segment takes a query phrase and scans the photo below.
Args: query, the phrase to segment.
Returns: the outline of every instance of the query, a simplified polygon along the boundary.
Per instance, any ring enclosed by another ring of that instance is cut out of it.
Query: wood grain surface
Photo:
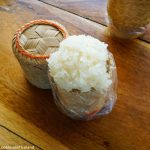
[[[16,145],[17,144],[18,146],[18,143],[23,146],[31,146],[35,148],[34,145],[33,145],[29,142],[23,139],[17,135],[6,128],[1,126],[0,129],[0,134],[1,134],[0,138],[0,142],[1,146]]]
[[[0,56],[0,135],[0,146],[7,145],[34,145],[36,149],[55,150],[84,150],[82,149],[91,150],[149,150],[150,146],[150,78],[150,44],[140,40],[124,41],[112,39],[105,34],[106,27],[97,21],[90,20],[69,11],[70,7],[64,1],[64,9],[52,6],[37,0],[27,1],[29,0],[1,0],[0,3]],[[60,113],[53,102],[52,94],[50,90],[42,90],[33,86],[25,79],[22,71],[11,49],[11,42],[13,35],[18,28],[28,22],[35,19],[52,19],[58,21],[66,27],[70,34],[89,34],[109,44],[109,49],[114,55],[116,61],[118,73],[118,100],[112,112],[108,115],[88,122],[76,121],[69,119]],[[86,0],[81,3],[82,8],[86,2]],[[75,5],[72,0],[69,0],[69,4],[72,1],[72,5]],[[77,0],[77,1],[79,5],[81,0]],[[86,9],[88,4],[84,8]]]
[[[85,18],[101,24],[106,25],[107,23],[107,1],[109,0],[66,0],[68,1],[62,0],[38,0],[41,1],[52,6],[59,8],[64,10],[75,14],[79,16],[81,16]]]

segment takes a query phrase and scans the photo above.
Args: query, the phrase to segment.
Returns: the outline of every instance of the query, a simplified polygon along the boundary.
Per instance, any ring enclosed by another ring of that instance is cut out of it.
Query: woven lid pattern
[[[52,26],[48,25],[44,25],[40,24],[38,25],[34,25],[27,29],[21,34],[20,38],[20,42],[25,50],[29,53],[36,55],[37,54],[44,55],[48,55],[53,52],[57,50],[60,42],[63,40],[63,36],[61,32],[56,28]]]

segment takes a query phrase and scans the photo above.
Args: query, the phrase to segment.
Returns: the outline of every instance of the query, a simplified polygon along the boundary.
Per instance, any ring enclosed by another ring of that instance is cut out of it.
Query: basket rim
[[[68,33],[66,29],[62,25],[55,21],[51,20],[35,20],[31,21],[23,26],[19,29],[17,31],[14,36],[16,39],[15,41],[16,49],[18,52],[27,57],[34,59],[38,58],[39,59],[45,59],[50,57],[50,55],[38,55],[40,54],[35,55],[31,54],[24,49],[20,42],[20,37],[23,32],[27,29],[34,25],[42,24],[45,25],[50,25],[56,27],[60,32],[61,30],[62,36],[63,34],[64,39],[68,37]]]

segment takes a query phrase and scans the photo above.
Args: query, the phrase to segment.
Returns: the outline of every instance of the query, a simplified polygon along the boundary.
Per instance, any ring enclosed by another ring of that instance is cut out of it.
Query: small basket
[[[63,26],[58,23],[54,21],[48,20],[35,20],[28,23],[26,24],[16,32],[13,39],[12,46],[13,51],[19,62],[25,74],[25,76],[29,82],[37,87],[44,89],[50,89],[50,85],[49,83],[47,71],[48,69],[46,59],[50,57],[50,54],[56,51],[57,51],[60,42],[68,36],[68,32],[67,31]]]

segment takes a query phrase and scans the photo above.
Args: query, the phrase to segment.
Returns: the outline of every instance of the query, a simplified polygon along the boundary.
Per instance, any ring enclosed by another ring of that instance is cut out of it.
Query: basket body
[[[39,88],[46,89],[50,89],[50,84],[48,78],[47,72],[48,68],[47,64],[46,59],[50,57],[50,53],[49,55],[43,54],[32,54],[25,50],[25,49],[20,41],[20,37],[24,31],[28,29],[34,25],[47,25],[54,26],[60,30],[64,38],[65,38],[69,35],[68,34],[65,28],[61,25],[56,22],[48,20],[36,20],[27,24],[17,31],[15,35],[14,36],[12,43],[12,49],[22,68],[24,72],[26,78],[30,83]],[[31,36],[35,36],[34,33],[31,32]],[[38,48],[42,50],[42,46]],[[31,45],[32,46],[35,44]],[[43,48],[44,50],[44,47]]]

